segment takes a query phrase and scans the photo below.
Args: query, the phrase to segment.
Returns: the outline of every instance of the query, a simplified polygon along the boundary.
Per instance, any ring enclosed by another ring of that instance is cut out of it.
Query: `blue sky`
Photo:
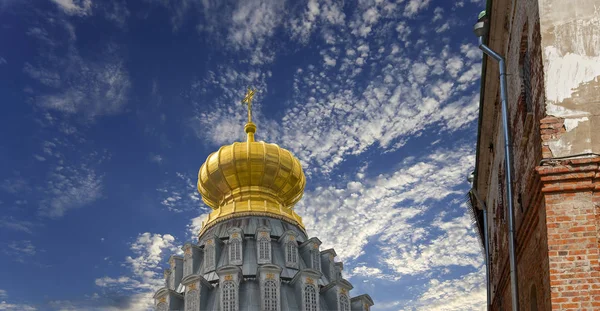
[[[116,0],[0,0],[0,182],[0,310],[147,310],[152,292],[160,286],[167,257],[193,238],[207,209],[194,188],[197,170],[209,154],[223,144],[242,140],[246,109],[239,103],[248,85],[259,90],[253,106],[258,139],[280,144],[301,159],[308,181],[305,196],[295,209],[304,219],[309,235],[322,239],[324,248],[334,247],[344,266],[344,276],[355,285],[352,295],[367,293],[377,302],[373,310],[484,310],[485,294],[481,249],[466,208],[467,176],[473,169],[477,122],[481,57],[470,27],[485,4],[482,0],[316,1],[249,0],[245,1],[181,0],[120,1]]]

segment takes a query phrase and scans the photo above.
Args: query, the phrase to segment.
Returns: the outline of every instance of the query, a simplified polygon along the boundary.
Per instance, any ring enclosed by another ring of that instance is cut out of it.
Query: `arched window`
[[[339,300],[340,298],[340,311],[350,311],[350,303],[347,295],[343,294],[341,294]]]
[[[156,310],[157,311],[167,311],[168,307],[166,302],[161,302],[157,305]]]
[[[289,263],[293,264],[297,263],[297,247],[294,242],[288,242],[286,245],[286,261]]]
[[[266,238],[261,238],[259,241],[259,261],[264,262],[269,262],[271,258],[270,249],[270,240]]]
[[[205,266],[205,270],[208,271],[213,270],[215,265],[215,253],[214,246],[212,245],[208,245],[205,247],[204,258]]]
[[[316,311],[318,310],[317,305],[317,294],[315,289],[314,286],[310,285],[306,285],[304,289],[304,311]]]
[[[222,293],[222,310],[225,311],[236,311],[238,310],[237,305],[238,304],[237,297],[237,289],[235,284],[231,281],[228,281],[223,284]]]
[[[184,300],[185,298],[185,311],[195,311],[199,310],[200,306],[199,305],[199,291],[196,289],[195,289],[188,291],[185,295]]]
[[[312,260],[312,268],[316,270],[320,270],[320,254],[317,248],[311,252]]]
[[[241,261],[241,251],[242,245],[241,241],[236,239],[237,240],[232,240],[230,243],[230,254],[229,252],[231,262]]]
[[[279,301],[277,293],[277,284],[275,281],[271,280],[267,280],[264,284],[264,310],[267,311],[278,311],[278,307]]]

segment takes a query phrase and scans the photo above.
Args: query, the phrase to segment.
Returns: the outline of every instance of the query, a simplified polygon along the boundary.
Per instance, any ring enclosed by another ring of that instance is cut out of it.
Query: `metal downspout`
[[[470,191],[473,196],[474,196],[478,203],[482,207],[483,215],[484,239],[485,260],[486,270],[486,291],[487,295],[486,306],[486,310],[491,311],[491,291],[490,270],[490,266],[489,243],[488,231],[487,216],[487,208],[486,204],[482,201],[477,193],[473,187]]]
[[[502,116],[503,130],[505,145],[505,163],[507,196],[509,219],[509,256],[511,281],[512,311],[519,311],[518,286],[517,265],[515,249],[515,225],[513,205],[512,184],[512,152],[510,144],[510,139],[507,101],[506,68],[505,59],[500,55],[492,50],[483,43],[483,38],[479,36],[479,47],[484,53],[493,58],[499,63],[500,83],[500,89]]]

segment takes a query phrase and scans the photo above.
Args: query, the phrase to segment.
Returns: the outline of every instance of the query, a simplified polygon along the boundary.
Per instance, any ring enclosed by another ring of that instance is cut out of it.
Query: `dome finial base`
[[[256,132],[257,126],[253,122],[249,122],[245,125],[244,129],[247,134],[247,141],[250,142],[254,142],[254,133]]]

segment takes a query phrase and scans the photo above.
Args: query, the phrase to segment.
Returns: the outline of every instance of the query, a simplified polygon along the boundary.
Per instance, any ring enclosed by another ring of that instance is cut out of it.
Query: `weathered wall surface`
[[[516,240],[520,306],[522,310],[600,310],[600,187],[600,156],[577,160],[555,159],[559,157],[596,153],[600,154],[600,0],[493,0],[489,47],[506,57],[511,143],[513,150],[513,200],[516,223]],[[478,164],[477,189],[481,189],[488,211],[490,247],[490,277],[492,296],[492,310],[511,310],[511,292],[508,253],[508,226],[504,161],[504,146],[498,94],[497,64],[489,60],[486,75]],[[551,162],[541,160],[555,158]]]
[[[531,310],[532,305],[537,306],[537,310],[550,310],[550,290],[547,234],[545,208],[538,175],[535,170],[541,159],[542,149],[540,132],[543,125],[539,122],[545,115],[544,76],[538,6],[537,1],[508,1],[495,1],[492,16],[494,28],[490,30],[491,48],[505,56],[508,74],[508,99],[513,158],[513,189],[516,224],[517,254],[520,293],[519,299],[522,310]],[[485,171],[489,172],[485,197],[489,212],[488,216],[491,258],[490,262],[492,305],[492,310],[511,310],[511,294],[508,246],[508,214],[507,209],[504,159],[504,141],[500,116],[499,98],[495,101],[488,99],[483,109],[495,109],[492,120],[487,119],[482,122],[494,122],[493,130],[484,134],[492,137],[489,149],[489,167]],[[486,92],[495,90],[491,83],[499,83],[497,78],[496,63],[489,60],[486,84]],[[527,54],[528,64],[524,66],[523,55]]]
[[[600,184],[600,157],[563,161],[559,164],[539,166],[537,170],[541,176],[546,210],[549,269],[552,310],[600,310],[600,268],[599,264],[600,246],[600,225],[598,213],[600,208],[598,203]]]
[[[596,0],[539,0],[539,9],[544,67],[545,89],[546,100],[545,107],[547,116],[555,117],[562,121],[562,130],[544,138],[542,143],[546,150],[545,157],[560,157],[591,153],[600,153],[600,135],[594,133],[600,133],[600,2]]]

